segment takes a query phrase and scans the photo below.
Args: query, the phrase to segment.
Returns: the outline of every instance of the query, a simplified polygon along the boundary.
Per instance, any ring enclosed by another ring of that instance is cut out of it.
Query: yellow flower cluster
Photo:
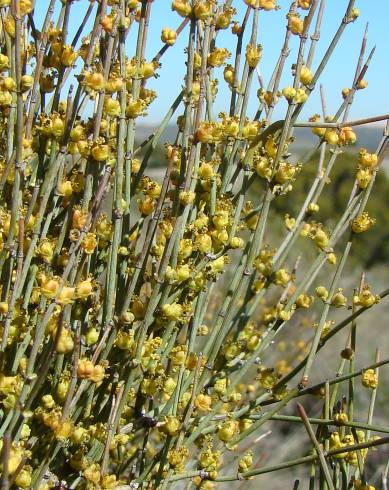
[[[283,52],[267,87],[262,79],[261,60],[268,48],[260,44],[258,22],[285,6],[273,0],[238,0],[235,7],[222,0],[173,0],[168,4],[142,0],[71,1],[45,2],[0,0],[2,24],[0,43],[0,435],[2,487],[44,490],[66,487],[86,490],[132,488],[167,489],[176,481],[187,480],[201,490],[212,490],[228,466],[233,466],[231,481],[253,469],[256,453],[244,444],[261,422],[261,406],[268,404],[276,422],[278,411],[308,383],[311,362],[335,325],[334,308],[350,308],[356,316],[382,299],[364,282],[353,296],[338,285],[348,248],[331,282],[320,269],[337,263],[338,246],[346,229],[350,243],[375,223],[365,208],[383,153],[360,148],[352,197],[340,223],[322,221],[322,192],[331,181],[331,165],[357,138],[352,125],[314,114],[308,124],[323,146],[318,171],[299,213],[286,213],[278,230],[277,202],[285,194],[292,204],[294,188],[306,164],[294,154],[297,121],[318,81],[314,48],[304,52],[313,33],[316,1],[300,0],[290,3]],[[350,414],[346,401],[331,412],[340,430],[329,435],[329,448],[343,450],[332,461],[354,465],[367,457],[367,448],[357,452],[342,449],[365,440],[363,432],[347,433]],[[161,124],[143,139],[143,117],[164,105],[170,91],[161,92],[159,77],[167,71],[172,83],[177,73],[165,69],[171,52],[175,63],[181,55],[182,86]],[[179,25],[157,26],[156,10],[170,8]],[[375,390],[378,386],[378,372],[369,368],[360,372],[363,387]],[[355,91],[366,88],[366,79],[341,92],[348,110]],[[294,52],[294,40],[300,45],[299,56],[290,65],[291,80],[283,72]],[[352,8],[343,19],[343,27],[357,18],[359,11]],[[372,488],[356,479],[343,483],[364,490]],[[150,38],[160,41],[159,51],[150,54]],[[300,237],[306,237],[317,258],[305,250]],[[341,352],[344,361],[352,359],[354,346]],[[286,109],[286,116],[274,123],[274,111]],[[304,377],[298,387],[295,375],[304,368]],[[326,428],[319,435],[322,444],[329,433]],[[214,110],[227,93],[219,113]]]

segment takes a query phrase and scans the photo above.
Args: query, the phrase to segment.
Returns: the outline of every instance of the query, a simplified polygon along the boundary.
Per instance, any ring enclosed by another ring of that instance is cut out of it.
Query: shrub
[[[383,359],[359,371],[355,366],[356,319],[386,296],[362,281],[353,295],[341,288],[342,273],[356,236],[369,230],[376,220],[365,209],[388,144],[386,131],[378,148],[359,150],[349,199],[329,229],[315,218],[324,189],[338,156],[357,139],[353,127],[388,118],[384,116],[349,122],[348,113],[354,97],[366,86],[365,77],[372,56],[365,57],[365,37],[351,88],[343,90],[344,101],[334,117],[314,115],[309,122],[299,121],[300,114],[348,24],[360,15],[352,0],[324,58],[313,68],[325,1],[299,0],[290,5],[284,46],[269,85],[260,90],[255,101],[251,96],[263,48],[257,41],[259,16],[269,16],[276,7],[275,0],[247,0],[237,3],[238,14],[231,1],[201,0],[173,0],[172,9],[183,19],[177,29],[162,26],[162,49],[151,59],[144,59],[150,20],[157,2],[145,0],[49,1],[42,24],[31,0],[0,0],[2,24],[0,61],[1,199],[1,315],[0,374],[2,457],[1,488],[170,488],[184,481],[206,490],[219,482],[239,480],[293,466],[310,464],[311,482],[317,477],[329,487],[368,489],[364,467],[369,448],[389,442],[370,435],[381,431],[372,422],[379,367],[389,362]],[[257,468],[253,457],[260,449],[258,435],[268,421],[282,419],[282,409],[310,393],[325,397],[320,420],[309,418],[301,404],[298,419],[305,427],[314,452],[279,464],[274,453],[269,466]],[[285,218],[286,231],[276,249],[265,241],[271,208],[283,194],[293,199],[294,182],[305,162],[294,163],[288,152],[295,126],[311,127],[318,138],[317,170],[299,212]],[[135,147],[137,125],[157,96],[147,83],[159,73],[165,52],[172,49],[179,35],[187,38],[184,87],[153,135]],[[320,319],[302,357],[269,365],[276,340],[292,325],[293,313],[310,309],[315,299],[320,306]],[[347,327],[350,332],[335,378],[312,383],[311,371],[317,353],[328,340]],[[165,150],[165,174],[162,182],[147,175],[155,149],[171,119],[177,116],[177,138]],[[367,424],[353,420],[355,379],[372,393]],[[300,275],[295,241],[301,234],[317,253],[306,274]],[[224,113],[214,117],[214,100],[221,71],[231,94]],[[291,84],[282,88],[279,82],[289,60],[291,38],[298,40],[298,56],[293,62]],[[219,32],[230,28],[236,46],[234,56],[219,42]],[[349,383],[348,403],[335,404],[341,382]],[[284,119],[272,123],[275,104],[286,104]],[[336,308],[345,310],[345,320],[333,326],[332,315]],[[249,188],[261,179],[263,188],[249,201]],[[320,270],[328,271],[324,285],[315,281]],[[248,118],[248,105],[256,105],[256,117]],[[127,36],[135,31],[138,40],[134,47]],[[239,459],[232,467],[227,452]],[[81,6],[85,15],[77,21]],[[315,434],[311,424],[320,424]]]

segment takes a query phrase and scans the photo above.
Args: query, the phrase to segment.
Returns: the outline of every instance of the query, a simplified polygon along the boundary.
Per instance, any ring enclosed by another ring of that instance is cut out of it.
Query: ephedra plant
[[[338,222],[329,229],[320,222],[320,201],[331,197],[330,173],[346,146],[357,143],[354,127],[388,119],[388,114],[352,121],[348,115],[354,98],[360,96],[373,53],[367,52],[367,31],[363,39],[357,65],[336,114],[328,116],[323,89],[321,113],[305,121],[299,116],[348,26],[360,16],[352,0],[322,59],[316,50],[327,10],[333,10],[333,0],[297,0],[288,5],[284,45],[271,73],[259,74],[262,51],[260,21],[268,22],[277,7],[275,0],[127,0],[0,0],[1,30],[0,77],[1,299],[0,389],[1,489],[108,489],[229,488],[233,481],[249,487],[258,475],[302,465],[312,488],[343,488],[368,489],[370,448],[388,443],[389,428],[372,424],[379,368],[389,362],[380,359],[361,370],[356,369],[357,326],[364,323],[361,315],[389,293],[376,291],[362,278],[354,292],[341,290],[342,273],[357,236],[375,224],[365,209],[389,142],[386,129],[378,147],[356,152],[352,191]],[[138,139],[143,115],[161,97],[147,83],[162,72],[165,52],[175,50],[177,37],[186,39],[186,50],[175,53],[186,71],[181,91],[172,97],[171,106],[154,133],[143,142]],[[285,216],[281,242],[271,243],[272,203],[286,193],[293,199],[293,181],[314,154],[318,172],[297,216]],[[258,465],[267,430],[283,420],[302,424],[306,451],[281,462],[275,453]],[[273,364],[278,339],[293,335],[296,316],[309,318],[313,308],[319,315],[302,357]],[[333,378],[312,382],[311,371],[327,341],[347,329],[348,340],[334,354]],[[297,163],[289,149],[296,127],[311,128],[318,141]],[[150,164],[169,125],[175,125],[176,138],[165,146],[162,179],[154,178]],[[367,421],[354,420],[355,391],[368,389],[372,393]],[[156,8],[173,9],[178,24],[148,32]],[[217,83],[231,93],[222,113],[215,114]],[[161,37],[161,50],[146,60],[146,42],[157,35]],[[299,251],[303,240],[317,254],[313,261]],[[219,41],[221,31],[229,33],[231,54]],[[275,105],[284,103],[285,111],[281,121],[274,118]],[[314,394],[321,407],[313,413],[306,406]],[[343,320],[335,324],[335,310],[344,309]],[[296,415],[284,415],[286,407],[292,407]],[[290,85],[280,86],[284,75]]]

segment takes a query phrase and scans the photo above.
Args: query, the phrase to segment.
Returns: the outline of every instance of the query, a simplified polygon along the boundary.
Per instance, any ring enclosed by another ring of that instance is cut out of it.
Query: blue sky
[[[388,48],[389,12],[389,0],[357,0],[357,6],[362,14],[355,23],[348,26],[336,50],[334,55],[320,81],[325,88],[329,113],[334,113],[341,102],[341,89],[351,85],[365,26],[369,22],[368,52],[375,44],[377,49],[366,79],[369,83],[368,88],[358,93],[351,112],[353,118],[389,113],[389,52]],[[187,41],[187,29],[180,36],[176,44],[162,58],[162,67],[159,72],[161,76],[156,80],[151,80],[148,86],[157,90],[159,97],[150,108],[146,123],[154,124],[163,116],[180,89],[185,69],[184,61],[185,57],[184,49]],[[259,41],[264,47],[263,57],[260,63],[260,70],[266,84],[271,75],[283,41],[286,21],[285,17],[290,0],[278,0],[282,10],[269,12],[260,12]],[[151,59],[161,46],[160,35],[161,29],[166,26],[176,28],[182,19],[170,9],[171,0],[155,0],[152,5],[152,11],[146,56]],[[327,0],[327,6],[323,21],[322,33],[313,67],[317,66],[343,16],[348,0]],[[222,76],[222,69],[216,75],[220,79],[219,92],[214,111],[227,110],[229,93]],[[76,29],[79,20],[89,4],[89,0],[81,0],[73,4],[71,28]],[[294,37],[292,44],[292,52],[288,60],[282,85],[289,85],[292,80],[290,66],[296,59],[298,39]],[[301,117],[306,117],[320,110],[320,100],[318,90],[308,103]],[[233,37],[229,31],[223,31],[218,38],[217,45],[234,51]],[[243,0],[234,0],[233,4],[238,11],[238,20],[242,19],[246,7]],[[128,39],[128,53],[131,57],[135,48],[135,31]],[[254,94],[250,107],[250,116],[256,111],[256,99]],[[274,116],[281,117],[286,108],[281,103]]]

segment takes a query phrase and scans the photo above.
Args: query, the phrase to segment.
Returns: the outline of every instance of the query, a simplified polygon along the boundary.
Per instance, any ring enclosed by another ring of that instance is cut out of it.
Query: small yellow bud
[[[99,337],[99,333],[97,329],[93,327],[90,327],[87,331],[85,335],[85,340],[88,346],[93,345],[98,341]]]
[[[304,103],[308,99],[308,95],[305,90],[304,88],[300,88],[298,89],[294,100],[296,104],[300,104]]]
[[[246,48],[246,59],[248,64],[250,68],[255,68],[258,64],[262,54],[262,47],[263,46],[259,45],[256,46],[252,44],[248,44]]]
[[[337,145],[339,142],[339,137],[338,132],[334,129],[329,129],[325,131],[324,137],[328,144],[333,145]]]
[[[44,408],[49,409],[53,408],[55,406],[55,402],[52,396],[53,395],[48,394],[43,396],[42,396],[41,400],[44,407]]]
[[[362,168],[358,170],[356,177],[358,184],[361,189],[366,189],[372,180],[373,176],[373,175],[370,169],[366,169]]]
[[[373,168],[377,166],[378,162],[378,155],[374,153],[373,154],[366,152],[368,151],[364,148],[360,148],[362,149],[359,152],[359,164],[364,168]]]
[[[341,144],[346,145],[353,144],[357,141],[357,137],[355,133],[351,127],[342,127],[339,133],[339,140]]]
[[[339,288],[332,297],[331,301],[331,305],[335,306],[336,307],[342,307],[347,306],[347,299],[343,293],[343,290]]]
[[[135,119],[140,116],[144,115],[147,105],[145,101],[139,98],[140,99],[133,99],[130,95],[126,109],[126,113],[129,118]]]
[[[128,332],[127,332],[120,330],[117,335],[115,340],[115,344],[119,349],[124,350],[131,350],[134,344],[134,338],[133,333],[132,331]]]
[[[72,334],[68,329],[63,328],[61,331],[56,347],[56,351],[61,354],[65,354],[70,352],[72,351],[74,347],[74,343],[73,339]],[[53,337],[55,337],[56,333],[56,329],[53,332]]]
[[[166,27],[162,30],[161,37],[161,41],[170,46],[174,45],[176,41],[177,37],[177,32],[172,29],[168,27]]]
[[[307,208],[307,212],[313,214],[313,213],[317,213],[319,210],[320,209],[318,204],[316,203],[310,203]]]
[[[170,415],[165,418],[165,421],[161,427],[161,430],[168,435],[172,437],[176,436],[178,433],[180,429],[181,425],[180,421],[175,417]]]
[[[59,278],[55,277],[51,278],[48,278],[44,277],[42,281],[40,286],[41,292],[46,298],[54,298],[56,295],[59,288]]]
[[[83,475],[88,482],[90,482],[95,485],[99,484],[101,476],[99,464],[94,463],[84,469],[83,474]]]
[[[200,336],[204,336],[208,335],[209,331],[209,327],[207,325],[203,324],[198,329],[197,334]]]
[[[298,0],[298,6],[303,9],[306,10],[308,10],[310,7],[312,3],[312,0]]]
[[[347,413],[343,412],[342,412],[335,414],[334,418],[337,423],[341,425],[342,425],[348,422],[348,418]]]
[[[178,303],[173,303],[171,304],[164,304],[161,309],[163,314],[166,318],[170,320],[177,321],[179,320],[183,313],[183,306]]]
[[[294,99],[297,93],[296,89],[292,87],[288,86],[289,87],[285,87],[282,91],[283,96],[290,102]]]
[[[11,38],[15,38],[16,29],[15,25],[15,21],[12,15],[8,14],[3,21],[5,31],[6,31]]]
[[[238,430],[239,425],[238,421],[228,420],[222,424],[219,428],[217,434],[220,440],[224,442],[228,442],[234,437]]]
[[[380,296],[378,295],[376,296],[372,293],[367,285],[365,285],[361,292],[359,294],[355,295],[353,299],[353,303],[356,305],[366,307],[364,308],[369,308],[380,301]]]
[[[211,269],[214,274],[215,272],[215,274],[223,272],[224,268],[226,263],[224,257],[219,257],[218,259],[211,261],[210,266]]]
[[[346,87],[342,89],[342,95],[343,99],[345,99],[350,95],[351,89],[347,87]]]
[[[194,192],[190,191],[181,191],[179,195],[179,199],[181,204],[183,205],[187,205],[191,203],[195,200],[196,195]]]
[[[79,445],[83,443],[84,442],[88,435],[87,430],[82,427],[76,427],[70,437],[71,440],[73,444],[75,444]]]
[[[155,204],[154,200],[150,197],[146,196],[143,200],[138,200],[138,207],[141,214],[147,216],[151,214],[154,210]]]
[[[0,70],[2,70],[8,67],[9,59],[7,58],[9,57],[4,54],[0,54]]]
[[[300,79],[303,84],[307,86],[309,86],[311,83],[313,79],[313,74],[309,68],[304,65],[301,69],[300,75]]]
[[[202,394],[200,394],[196,397],[195,402],[195,406],[199,411],[206,412],[211,410],[211,408],[212,398],[208,395]]]
[[[6,77],[2,82],[3,87],[8,91],[14,91],[16,88],[16,84],[15,80],[11,77]]]
[[[359,90],[363,90],[363,89],[367,88],[368,84],[368,82],[366,80],[362,79],[358,82],[357,87]]]
[[[326,130],[325,128],[315,127],[313,128],[312,129],[312,133],[320,137],[321,138],[323,138],[326,132]],[[321,119],[319,114],[312,115],[309,119],[310,122],[319,122],[320,120]]]
[[[211,237],[207,234],[198,234],[196,238],[195,243],[199,251],[203,253],[207,253],[211,252],[212,248],[212,241]]]
[[[78,56],[78,52],[74,51],[73,47],[69,45],[65,45],[62,52],[61,57],[61,62],[64,66],[69,67],[74,65]]]
[[[226,68],[225,66],[223,74],[224,76],[224,80],[230,85],[232,85],[234,81],[235,73],[235,71],[232,65],[228,64],[230,65],[226,65]]]
[[[93,289],[94,287],[91,279],[87,279],[87,280],[82,281],[77,285],[76,290],[76,297],[83,300],[88,298],[93,293]]]
[[[296,35],[300,35],[303,33],[304,29],[304,23],[302,19],[296,14],[292,14],[288,16],[288,27],[292,34]]]
[[[231,32],[235,35],[240,35],[241,31],[242,33],[242,28],[240,24],[238,24],[240,23],[235,21],[232,26],[231,28]]]
[[[176,276],[178,281],[183,281],[188,280],[191,274],[191,270],[188,264],[185,264],[178,266],[176,270]]]
[[[232,237],[230,242],[230,246],[234,249],[241,248],[243,247],[245,242],[244,241],[242,238],[238,237]]]
[[[311,296],[307,296],[307,295],[303,293],[301,294],[300,294],[296,300],[296,306],[299,308],[303,308],[307,309],[308,308],[312,305],[313,301],[313,297]]]
[[[213,1],[209,0],[197,0],[194,4],[193,8],[193,12],[196,18],[200,20],[205,20],[209,18],[212,14]]]
[[[105,85],[104,77],[102,73],[96,73],[98,72],[92,73],[89,72],[85,74],[84,81],[85,85],[89,88],[96,91],[100,91],[104,89]]]
[[[231,53],[225,48],[214,48],[214,49],[208,56],[208,65],[212,67],[219,67],[223,65],[226,61],[227,59],[231,57]]]
[[[363,372],[361,382],[362,380],[362,385],[367,388],[374,389],[376,389],[378,385],[378,377],[376,371],[373,369],[367,369],[367,370]]]
[[[216,29],[227,29],[232,21],[232,17],[235,13],[236,15],[236,10],[233,8],[225,6],[223,9],[223,11],[219,13],[216,17],[216,21],[215,23]]]
[[[244,455],[239,461],[239,471],[242,472],[249,470],[253,463],[253,453],[254,452],[250,451]]]
[[[97,143],[92,146],[91,153],[93,158],[98,162],[102,162],[107,160],[109,155],[109,146],[105,144]]]
[[[280,269],[275,272],[273,282],[277,285],[285,287],[289,282],[291,280],[291,276],[289,272],[285,269]]]
[[[190,16],[192,12],[192,8],[189,1],[187,0],[173,0],[172,5],[172,10],[176,11],[180,16],[185,17]]]
[[[274,10],[276,7],[276,0],[244,0],[247,5],[252,7],[253,8],[261,8],[267,11]]]
[[[259,0],[259,7],[267,11],[274,10],[276,7],[276,0]]]
[[[28,489],[31,488],[32,477],[31,476],[31,471],[26,470],[28,469],[23,468],[17,475],[15,480],[15,484],[19,487],[24,489]]]
[[[0,314],[7,314],[8,312],[8,303],[4,302],[0,302]]]
[[[107,115],[111,117],[115,117],[119,116],[121,112],[120,103],[118,100],[113,99],[110,97],[106,97],[104,103],[104,111]]]
[[[358,8],[354,7],[350,10],[349,18],[354,21],[360,16],[360,10]]]
[[[321,300],[326,301],[329,295],[329,293],[327,289],[323,286],[318,286],[315,291],[318,298],[323,299]]]
[[[351,227],[353,232],[357,234],[362,233],[368,231],[375,222],[376,221],[373,217],[372,219],[366,211],[352,221]]]
[[[165,381],[163,387],[163,391],[167,394],[171,396],[174,392],[175,389],[177,385],[176,381],[171,377],[167,377]]]
[[[69,196],[70,198],[73,193],[72,181],[68,180],[60,183],[58,187],[58,194],[68,198]]]

